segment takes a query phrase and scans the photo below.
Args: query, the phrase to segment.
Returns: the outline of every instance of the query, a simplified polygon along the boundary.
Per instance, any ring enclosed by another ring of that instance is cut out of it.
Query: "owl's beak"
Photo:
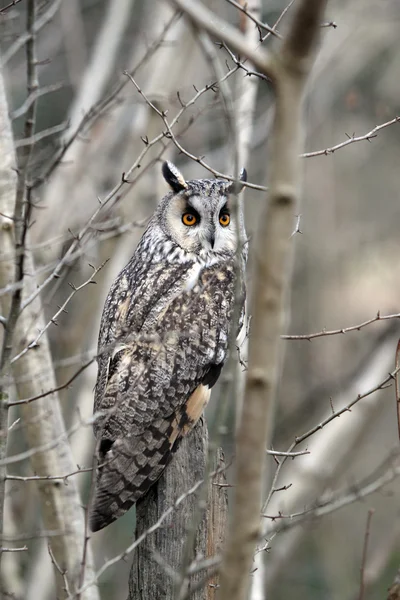
[[[210,233],[208,237],[208,240],[210,244],[212,250],[214,248],[215,240],[215,230],[213,229]]]

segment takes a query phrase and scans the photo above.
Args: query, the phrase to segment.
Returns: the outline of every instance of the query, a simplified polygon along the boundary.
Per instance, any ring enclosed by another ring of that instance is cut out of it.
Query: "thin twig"
[[[59,436],[46,443],[29,449],[20,453],[5,458],[0,461],[0,466],[3,466],[17,463],[32,457],[36,454],[45,452],[55,448],[76,432],[81,426],[90,426],[93,422],[94,418],[99,418],[99,414],[93,417],[84,421],[80,421],[71,426],[71,427]]]
[[[274,27],[272,27],[267,24],[262,22],[249,11],[244,7],[234,0],[225,0],[230,4],[239,10],[243,13],[256,24],[259,28],[263,29],[273,35],[280,39],[283,37],[276,31]]]
[[[158,109],[149,99],[135,80],[129,73],[125,72],[125,74],[130,79],[140,95],[142,96],[144,100],[159,116],[165,124],[167,131],[162,134],[164,136],[168,139],[171,139],[180,152],[195,162],[199,164],[214,175],[216,177],[222,178],[231,181],[235,181],[235,177],[231,175],[218,171],[204,161],[203,158],[196,156],[187,151],[179,142],[173,132],[172,127],[176,120],[176,116],[170,124],[166,117],[166,113]],[[267,187],[249,182],[243,182],[243,186],[246,187],[262,191],[267,191]]]
[[[283,10],[278,18],[272,28],[275,32],[277,27],[280,23],[291,7],[294,4],[295,0],[291,0],[287,6]],[[262,42],[265,42],[271,34],[269,32],[262,38]]]
[[[7,5],[1,9],[0,10],[0,14],[4,14],[7,10],[17,5],[22,0],[14,0]]]
[[[50,476],[52,475],[42,476],[37,475],[33,476],[20,476],[9,474],[6,475],[6,480],[26,482],[33,481],[40,481],[57,480],[64,481],[66,484],[68,479],[69,478],[75,475],[83,473],[92,472],[92,467],[83,467],[65,475],[58,475]]]
[[[380,125],[375,126],[372,130],[365,134],[360,136],[355,136],[354,134],[351,136],[347,135],[348,139],[345,141],[329,148],[322,150],[300,154],[302,158],[308,158],[325,155],[326,156],[333,153],[338,150],[354,143],[363,141],[367,141],[371,142],[373,138],[377,137],[377,133],[383,129],[400,122],[400,116],[396,116],[395,118]]]
[[[47,181],[64,158],[72,145],[88,126],[93,124],[98,119],[117,101],[118,97],[128,82],[124,76],[119,83],[115,85],[110,94],[101,100],[84,115],[76,129],[68,140],[62,144],[62,146],[40,176],[36,178],[32,184],[33,188],[37,188]],[[138,62],[131,72],[132,76],[151,58],[163,42],[165,36],[169,30],[179,17],[176,12],[165,25],[157,39],[152,43],[143,57]]]
[[[64,582],[64,589],[67,594],[69,594],[70,590],[67,576],[66,575],[66,571],[62,569],[61,568],[56,559],[53,552],[52,551],[51,546],[49,543],[48,546],[47,546],[51,561],[55,567],[62,577]]]
[[[58,83],[40,87],[31,93],[26,99],[20,107],[11,112],[10,117],[11,120],[15,120],[23,116],[35,101],[42,96],[59,90],[65,87],[65,83]]]
[[[284,532],[288,530],[302,525],[306,522],[312,522],[352,504],[363,500],[370,495],[379,491],[399,477],[400,477],[400,465],[393,466],[393,459],[390,457],[388,466],[386,460],[377,468],[372,476],[371,475],[363,481],[338,490],[326,499],[322,498],[317,500],[312,507],[294,513],[288,514],[279,513],[274,515],[263,514],[264,517],[272,521],[276,521],[276,527],[268,527],[268,536],[274,535],[278,532]],[[384,472],[379,474],[383,466],[385,466]]]
[[[3,55],[1,66],[4,67],[11,58],[26,44],[30,43],[36,34],[53,19],[61,5],[62,0],[53,0],[49,7],[37,20],[32,23],[32,27],[19,37],[8,49]]]
[[[299,444],[324,427],[333,420],[339,417],[346,412],[350,412],[352,407],[361,400],[380,390],[382,390],[389,386],[394,379],[398,371],[397,367],[393,372],[389,373],[385,379],[375,386],[365,392],[360,394],[344,407],[343,408],[332,413],[318,424],[300,436],[296,436],[295,441],[295,445]],[[292,446],[290,450],[292,450]]]
[[[77,293],[90,284],[95,284],[94,278],[102,268],[103,268],[107,261],[106,261],[97,268],[93,267],[93,272],[91,276],[84,282],[77,287],[71,284],[70,285],[73,290],[63,303],[58,310],[48,322],[41,330],[34,340],[30,342],[27,346],[11,359],[11,364],[16,362],[30,350],[36,347],[42,337],[49,328],[51,324],[57,324],[57,320],[61,313],[65,312],[66,307],[68,304]]]
[[[311,453],[307,450],[305,450],[297,452],[283,451],[267,450],[267,454],[274,456],[288,457],[293,458],[300,456],[306,455]]]
[[[223,41],[236,52],[250,60],[258,70],[274,79],[276,72],[275,63],[271,54],[264,49],[260,47],[254,50],[247,42],[243,34],[200,3],[193,0],[170,0],[170,3],[174,5],[184,12],[185,16],[198,28],[206,32],[211,36],[219,40]]]
[[[15,141],[15,148],[21,148],[27,146],[32,146],[41,140],[42,140],[67,130],[69,125],[67,121],[41,131],[30,137],[26,137],[19,139]],[[40,96],[36,95],[36,99]]]
[[[354,331],[358,331],[369,325],[378,321],[392,320],[394,319],[396,320],[400,318],[400,313],[396,313],[385,315],[381,315],[379,310],[376,316],[361,323],[356,325],[338,329],[332,330],[323,330],[319,332],[309,334],[293,335],[281,335],[281,339],[288,340],[304,340],[311,341],[312,339],[337,335],[344,334]]]
[[[73,381],[87,368],[96,360],[96,355],[91,358],[78,369],[65,383],[58,386],[50,389],[42,393],[25,399],[14,401],[8,402],[8,406],[15,406],[19,405],[28,404],[32,402],[53,394],[64,389],[68,388]]]

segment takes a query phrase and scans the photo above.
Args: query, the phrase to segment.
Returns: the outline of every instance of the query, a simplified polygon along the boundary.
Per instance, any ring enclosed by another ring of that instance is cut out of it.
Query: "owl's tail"
[[[95,494],[90,513],[90,527],[93,532],[100,530],[120,517],[126,512],[141,498],[147,493],[150,488],[158,480],[173,454],[176,448],[180,431],[174,425],[175,420],[169,419],[162,422],[155,422],[142,436],[118,439],[114,442],[106,442],[106,451],[101,452],[102,444],[100,448],[100,452]]]

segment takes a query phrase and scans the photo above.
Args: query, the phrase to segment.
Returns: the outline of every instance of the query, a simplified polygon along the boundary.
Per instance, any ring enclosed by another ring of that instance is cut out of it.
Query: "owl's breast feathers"
[[[196,423],[209,399],[211,388],[217,380],[225,360],[235,300],[236,272],[234,260],[230,258],[223,263],[198,270],[198,280],[193,282],[193,263],[172,265],[167,275],[165,265],[153,265],[142,273],[140,280],[132,281],[128,266],[121,273],[111,290],[105,306],[99,340],[99,370],[95,394],[95,411],[101,411],[101,416],[96,419],[94,428],[98,443],[98,457],[99,465],[95,497],[91,514],[91,529],[95,531],[104,527],[126,512],[157,481],[181,439]]]

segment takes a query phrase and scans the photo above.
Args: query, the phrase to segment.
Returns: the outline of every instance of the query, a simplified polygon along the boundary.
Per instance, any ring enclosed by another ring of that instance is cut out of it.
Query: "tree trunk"
[[[176,579],[180,574],[187,535],[193,521],[198,505],[199,488],[197,492],[188,496],[168,517],[160,528],[146,538],[135,551],[130,575],[128,600],[147,600],[159,598],[166,600],[173,600],[175,596]],[[207,457],[208,433],[204,419],[200,419],[193,431],[182,441],[173,459],[164,472],[159,481],[142,501],[137,504],[137,515],[136,538],[153,525],[163,513],[175,503],[176,499],[204,477]],[[202,516],[196,537],[191,562],[216,555],[222,547],[227,516],[227,500],[226,487],[219,485],[225,483],[225,475],[223,471],[208,480],[208,502],[207,511]],[[194,600],[214,600],[218,583],[216,577],[210,574],[210,579],[205,582],[207,570],[201,570],[190,577],[187,596]],[[216,466],[219,470],[224,465],[222,451],[218,450],[216,460]]]

